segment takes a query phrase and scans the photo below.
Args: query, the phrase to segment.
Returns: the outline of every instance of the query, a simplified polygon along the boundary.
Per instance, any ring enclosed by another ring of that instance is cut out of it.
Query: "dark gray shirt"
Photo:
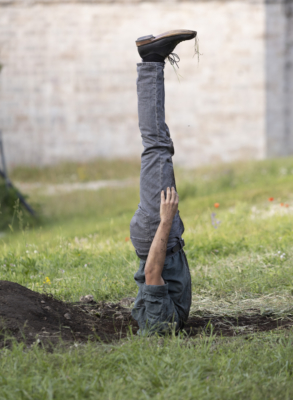
[[[151,285],[146,285],[144,271],[146,260],[140,260],[140,266],[134,277],[139,289],[132,312],[133,318],[137,320],[140,329],[138,334],[165,333],[169,332],[173,327],[177,330],[183,327],[188,317],[191,303],[191,278],[188,264],[183,248],[176,253],[167,257],[166,258],[162,274],[165,284],[161,286]]]

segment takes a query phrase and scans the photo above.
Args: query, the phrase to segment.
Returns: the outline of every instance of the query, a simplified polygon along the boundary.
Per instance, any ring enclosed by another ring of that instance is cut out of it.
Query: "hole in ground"
[[[131,315],[130,305],[134,299],[130,298],[123,299],[118,303],[93,302],[85,303],[81,302],[73,303],[65,303],[45,294],[32,291],[16,283],[7,281],[0,281],[0,347],[7,346],[12,341],[4,339],[11,336],[18,341],[23,341],[28,345],[35,343],[54,344],[61,340],[66,343],[81,343],[89,340],[99,340],[105,342],[112,342],[126,337],[131,332],[135,335],[139,327]],[[204,332],[208,334],[212,333],[216,335],[231,336],[247,335],[258,332],[269,331],[275,329],[287,329],[293,327],[293,322],[288,318],[277,319],[270,316],[261,315],[257,309],[254,314],[251,309],[249,315],[238,315],[238,317],[222,316],[191,316],[186,323],[184,330],[190,336],[195,336]]]

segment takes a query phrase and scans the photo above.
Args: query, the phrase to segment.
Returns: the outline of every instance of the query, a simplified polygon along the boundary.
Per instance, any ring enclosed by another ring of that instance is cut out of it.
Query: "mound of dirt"
[[[3,341],[5,336],[12,336],[19,341],[24,341],[29,345],[36,341],[46,343],[56,343],[60,338],[64,341],[77,342],[85,341],[89,339],[93,339],[105,341],[111,341],[119,339],[126,336],[129,331],[130,325],[134,334],[138,329],[136,322],[131,318],[130,309],[119,304],[103,303],[96,303],[92,301],[89,303],[65,303],[45,294],[41,294],[30,290],[16,283],[5,281],[0,281],[0,341],[4,345]],[[133,299],[123,299],[120,303],[129,305]]]
[[[77,343],[89,340],[100,340],[104,342],[116,341],[127,336],[130,331],[135,335],[138,329],[137,323],[131,316],[131,311],[130,307],[135,298],[126,298],[117,303],[94,302],[93,297],[89,295],[81,298],[82,302],[72,303],[65,303],[45,294],[32,291],[16,283],[5,281],[0,281],[0,348],[9,344],[8,336],[13,337],[18,341],[24,341],[28,346],[34,343],[53,344],[62,341],[68,343]],[[292,328],[293,322],[289,319],[277,319],[270,316],[260,315],[259,310],[251,310],[250,314],[240,315],[236,318],[227,316],[193,316],[188,319],[184,329],[189,336],[195,336],[204,332],[224,336],[251,335],[252,333],[277,329]]]

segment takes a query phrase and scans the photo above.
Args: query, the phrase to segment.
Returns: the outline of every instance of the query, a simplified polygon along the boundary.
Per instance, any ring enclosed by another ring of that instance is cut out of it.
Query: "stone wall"
[[[288,0],[286,1],[273,1],[268,4],[266,8],[266,66],[266,122],[267,154],[273,156],[277,156],[293,154],[293,1]]]
[[[282,86],[291,73],[283,63],[283,52],[272,72],[267,66],[267,61],[273,57],[270,46],[266,46],[268,39],[273,45],[273,50],[278,55],[282,32],[288,28],[281,8],[277,5],[252,0],[176,1],[147,2],[141,1],[43,1],[0,0],[0,63],[4,65],[0,78],[0,128],[3,132],[9,166],[20,164],[44,165],[64,160],[84,160],[96,157],[138,157],[142,149],[138,127],[136,97],[136,63],[139,59],[134,41],[137,37],[151,33],[156,34],[175,28],[193,29],[198,31],[201,55],[199,64],[194,56],[193,42],[183,42],[175,49],[181,58],[179,73],[182,77],[179,82],[171,66],[167,62],[165,75],[166,89],[166,117],[176,148],[175,162],[190,166],[240,159],[263,158],[268,154],[283,154],[284,142],[278,144],[279,135],[293,137],[291,107],[284,99],[292,99],[292,78],[290,88]],[[275,80],[269,91],[276,91],[283,100],[276,108],[273,94],[267,97],[270,76],[277,76],[280,68],[285,75]],[[275,15],[278,20],[274,22],[275,31],[267,34],[268,18],[274,18],[274,11],[268,16],[267,7],[275,7],[278,11]],[[275,114],[273,127],[266,109]]]

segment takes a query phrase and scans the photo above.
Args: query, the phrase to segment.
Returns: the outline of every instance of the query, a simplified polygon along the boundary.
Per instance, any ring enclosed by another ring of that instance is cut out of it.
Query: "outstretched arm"
[[[151,245],[145,267],[145,281],[147,285],[165,285],[164,281],[162,277],[162,273],[166,257],[167,245],[170,232],[173,220],[178,208],[179,197],[173,186],[171,190],[170,190],[169,186],[166,191],[166,199],[163,190],[161,193],[161,197],[160,214],[161,220],[155,236]]]

